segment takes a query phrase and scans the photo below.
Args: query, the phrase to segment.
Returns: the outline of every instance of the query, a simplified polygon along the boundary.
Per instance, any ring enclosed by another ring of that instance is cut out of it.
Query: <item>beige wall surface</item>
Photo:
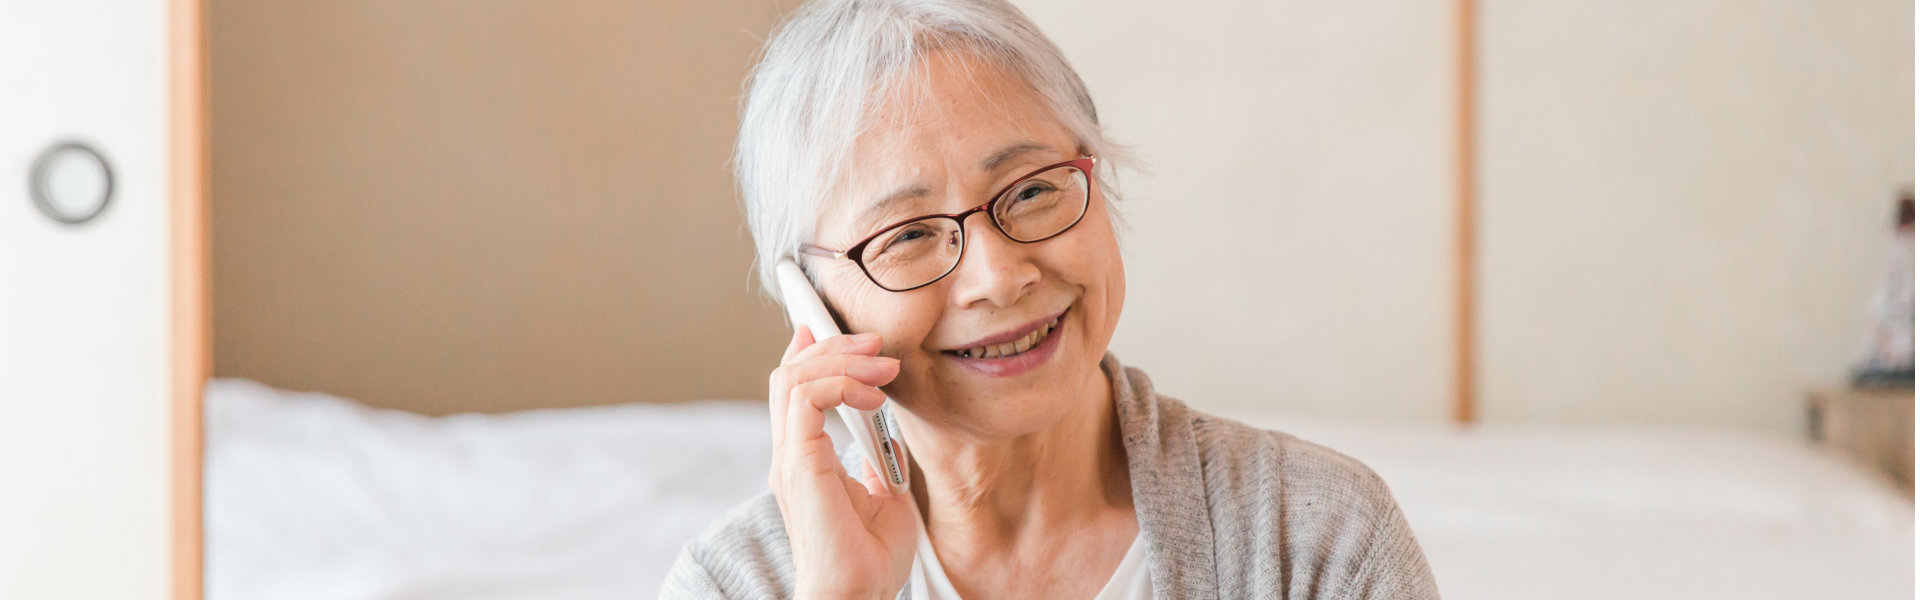
[[[751,256],[723,164],[734,131],[733,93],[778,8],[769,2],[638,6],[620,3],[327,3],[296,6],[227,1],[214,3],[215,372],[431,413],[725,396],[756,397],[787,333],[778,311],[756,300],[744,274]],[[1136,146],[1156,175],[1128,181],[1134,230],[1126,241],[1131,294],[1114,350],[1178,395],[1210,409],[1249,406],[1344,414],[1437,417],[1444,409],[1447,356],[1446,285],[1447,7],[1377,2],[1273,5],[1214,1],[1171,12],[1076,1],[1022,4],[1081,68],[1117,137]]]
[[[734,131],[735,95],[759,40],[787,3],[358,2],[294,4],[214,2],[213,104],[216,372],[430,412],[760,395],[787,333],[782,317],[750,288],[750,248],[724,164]],[[1912,179],[1911,3],[1596,2],[1483,0],[1481,16],[1480,400],[1489,420],[1708,422],[1792,429],[1800,390],[1841,378],[1858,342],[1896,188]],[[1081,69],[1115,138],[1135,146],[1151,171],[1124,176],[1129,300],[1112,350],[1153,376],[1161,389],[1205,409],[1427,420],[1447,418],[1452,380],[1453,6],[1452,2],[1194,0],[1173,11],[1158,3],[1037,0],[1019,3]]]
[[[431,413],[759,395],[788,334],[780,312],[759,300],[749,286],[750,248],[727,170],[739,85],[780,5],[765,0],[691,3],[469,1],[215,2],[211,6],[215,372]]]
[[[1913,4],[1909,1],[1666,1],[1484,0],[1482,28],[1482,393],[1487,419],[1507,421],[1614,421],[1719,423],[1795,431],[1803,418],[1802,394],[1812,386],[1840,382],[1865,335],[1867,298],[1886,259],[1896,192],[1913,180]]]
[[[1287,2],[1208,0],[1183,2],[1177,10],[1160,3],[1056,0],[1020,4],[1060,44],[1088,82],[1105,122],[1121,142],[1134,145],[1152,173],[1124,180],[1132,231],[1123,239],[1129,284],[1127,303],[1112,349],[1123,361],[1143,368],[1163,391],[1208,411],[1256,410],[1405,419],[1440,419],[1447,412],[1451,342],[1452,3],[1374,0]]]

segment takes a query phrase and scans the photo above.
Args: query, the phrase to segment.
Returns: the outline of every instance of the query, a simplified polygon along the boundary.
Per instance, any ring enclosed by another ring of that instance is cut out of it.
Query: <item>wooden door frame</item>
[[[1472,423],[1477,417],[1476,377],[1477,365],[1476,311],[1477,193],[1477,110],[1477,57],[1476,0],[1455,0],[1455,132],[1454,159],[1455,163],[1454,218],[1455,223],[1454,272],[1455,287],[1454,308],[1454,358],[1453,420],[1460,424]]]
[[[170,201],[170,405],[171,599],[176,600],[202,600],[204,589],[203,467],[204,463],[203,396],[211,366],[209,214],[208,71],[207,0],[168,0],[168,197]]]

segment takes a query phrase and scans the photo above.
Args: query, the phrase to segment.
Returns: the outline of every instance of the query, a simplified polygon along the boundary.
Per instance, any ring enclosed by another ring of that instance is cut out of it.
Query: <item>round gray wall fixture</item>
[[[33,163],[29,179],[30,194],[35,205],[42,213],[61,223],[76,225],[92,220],[106,209],[113,195],[114,185],[112,170],[105,158],[90,146],[77,142],[64,142],[52,146],[41,152]]]

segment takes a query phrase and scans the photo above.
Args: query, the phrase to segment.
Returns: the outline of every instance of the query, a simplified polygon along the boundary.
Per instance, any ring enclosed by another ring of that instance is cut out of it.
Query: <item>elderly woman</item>
[[[1107,351],[1126,292],[1109,174],[1124,157],[1104,136],[1088,91],[1062,54],[1021,12],[1000,0],[819,0],[799,10],[770,40],[745,98],[735,164],[766,287],[777,260],[796,258],[850,335],[820,341],[800,327],[770,379],[773,455],[769,493],[735,510],[684,548],[662,593],[671,598],[1435,598],[1429,567],[1385,483],[1363,464],[1322,446],[1192,411]],[[876,409],[887,398],[911,468],[906,492],[891,493],[859,456],[838,457],[822,423],[837,405]]]

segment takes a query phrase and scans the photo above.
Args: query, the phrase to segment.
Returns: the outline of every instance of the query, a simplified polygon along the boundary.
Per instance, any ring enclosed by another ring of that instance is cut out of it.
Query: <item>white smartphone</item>
[[[907,466],[896,451],[896,445],[889,428],[887,410],[891,403],[889,398],[879,409],[870,411],[857,409],[844,405],[836,407],[839,415],[865,454],[870,465],[893,493],[902,493],[907,487]],[[817,344],[843,333],[805,275],[792,259],[782,259],[775,268],[781,294],[793,327],[808,326]]]

